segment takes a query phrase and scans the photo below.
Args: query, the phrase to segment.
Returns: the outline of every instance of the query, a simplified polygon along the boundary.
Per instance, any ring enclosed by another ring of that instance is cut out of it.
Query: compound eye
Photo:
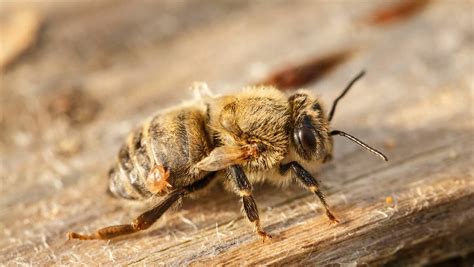
[[[313,154],[316,149],[316,136],[313,128],[311,127],[304,127],[297,130],[296,135],[299,144],[307,155]]]

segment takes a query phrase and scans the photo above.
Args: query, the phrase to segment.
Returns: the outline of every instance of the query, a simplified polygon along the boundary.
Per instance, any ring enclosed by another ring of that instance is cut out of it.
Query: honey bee
[[[270,86],[258,86],[248,88],[234,95],[218,96],[212,94],[204,84],[196,85],[196,99],[187,104],[160,112],[130,134],[126,142],[119,151],[117,161],[109,173],[109,191],[115,196],[127,199],[142,200],[157,196],[161,198],[159,203],[139,216],[129,224],[105,227],[90,235],[85,235],[72,232],[68,233],[69,239],[108,239],[145,230],[158,220],[163,213],[182,198],[205,188],[214,181],[222,181],[227,188],[240,196],[246,217],[254,226],[256,233],[264,239],[272,237],[262,228],[256,203],[252,194],[252,184],[263,181],[268,181],[275,184],[288,184],[293,176],[300,184],[319,198],[330,221],[334,223],[339,222],[329,208],[318,181],[313,175],[323,163],[331,159],[333,151],[333,136],[337,135],[345,137],[387,161],[384,155],[351,135],[339,130],[330,130],[330,124],[339,100],[346,94],[355,82],[366,73],[362,72],[352,80],[333,104],[328,115],[319,99],[313,97],[309,91],[300,90],[288,97],[282,92]]]

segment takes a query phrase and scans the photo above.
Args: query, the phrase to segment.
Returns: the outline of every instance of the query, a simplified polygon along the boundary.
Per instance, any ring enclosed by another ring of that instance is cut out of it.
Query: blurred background
[[[220,263],[286,263],[305,262],[334,263],[322,247],[306,246],[320,241],[311,241],[297,253],[281,240],[279,249],[252,244],[250,229],[240,218],[232,233],[210,234],[201,229],[213,229],[240,216],[238,203],[231,195],[204,200],[201,209],[185,204],[184,211],[167,217],[177,227],[117,243],[66,243],[64,234],[69,230],[86,231],[114,223],[125,223],[138,214],[139,209],[127,209],[105,196],[106,173],[127,133],[157,110],[175,105],[193,96],[189,88],[194,81],[206,81],[213,92],[230,94],[247,85],[271,84],[289,93],[300,87],[312,89],[328,106],[354,76],[365,68],[367,74],[339,105],[333,127],[345,130],[384,150],[394,164],[385,180],[369,182],[376,188],[370,197],[363,194],[366,190],[360,185],[360,194],[351,195],[358,187],[347,183],[352,179],[380,169],[380,161],[343,140],[338,140],[334,162],[323,170],[323,182],[342,214],[352,201],[367,201],[367,209],[371,209],[370,200],[392,196],[401,196],[417,185],[462,180],[451,188],[462,190],[439,193],[436,201],[451,201],[463,191],[472,207],[473,157],[472,149],[474,73],[474,2],[461,0],[447,1],[409,0],[389,1],[326,1],[322,0],[274,1],[173,1],[123,1],[113,0],[85,1],[2,1],[0,6],[0,259],[2,263],[50,264],[147,263],[180,264],[213,259]],[[278,225],[272,230],[295,229],[314,208],[286,210],[285,201],[297,193],[310,202],[313,198],[296,187],[281,193],[279,189],[261,189],[261,197],[257,197],[265,218]],[[472,261],[472,246],[455,240],[446,249],[451,256],[429,255],[423,263]],[[445,149],[439,157],[403,167],[401,161],[427,154],[441,147]],[[380,262],[419,263],[413,255],[392,252]],[[374,254],[357,250],[339,262],[373,262]],[[245,253],[233,255],[242,243],[261,252],[253,261],[248,259]],[[455,234],[466,218],[473,218],[473,209],[467,209],[461,223],[448,228],[441,236]],[[270,220],[275,213],[265,212],[280,207],[285,216]],[[474,234],[469,227],[459,235],[472,238]],[[421,250],[434,249],[427,244],[416,246]],[[155,229],[166,228],[168,224],[162,221]],[[232,208],[222,209],[227,203],[233,203]],[[407,245],[407,251],[418,251]]]

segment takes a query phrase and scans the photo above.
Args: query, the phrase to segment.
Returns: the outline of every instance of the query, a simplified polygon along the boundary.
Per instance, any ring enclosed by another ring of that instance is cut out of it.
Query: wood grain
[[[472,1],[432,1],[419,13],[381,28],[358,22],[382,6],[376,1],[291,1],[261,1],[253,5],[250,1],[102,1],[88,2],[5,2],[0,5],[0,20],[26,10],[43,19],[36,44],[0,74],[0,264],[56,265],[73,264],[96,265],[304,265],[348,264],[353,265],[417,265],[443,263],[469,264],[474,259],[474,153],[473,124],[474,82]],[[334,128],[347,131],[385,152],[390,160],[387,164],[342,138],[336,139],[335,158],[317,174],[328,197],[328,202],[342,223],[330,226],[316,198],[296,185],[281,189],[263,185],[256,187],[255,194],[264,228],[274,235],[274,239],[263,244],[242,215],[238,198],[217,188],[196,199],[187,199],[178,210],[166,214],[148,231],[117,240],[83,242],[66,240],[67,231],[89,232],[103,226],[128,222],[143,210],[145,206],[111,199],[105,194],[106,172],[127,132],[157,110],[174,105],[192,96],[188,88],[193,81],[207,81],[212,90],[222,93],[232,93],[290,63],[301,62],[347,49],[359,51],[317,83],[307,84],[328,104],[362,68],[369,72],[340,103],[333,124]]]

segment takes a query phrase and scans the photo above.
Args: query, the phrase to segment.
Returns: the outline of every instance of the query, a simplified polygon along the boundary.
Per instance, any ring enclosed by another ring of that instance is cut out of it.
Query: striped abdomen
[[[211,149],[210,139],[206,130],[206,113],[196,108],[188,107],[159,114],[149,120],[140,128],[131,133],[126,142],[120,149],[116,163],[109,172],[109,191],[117,196],[129,199],[144,199],[156,194],[164,195],[165,191],[157,193],[156,188],[150,186],[150,174],[158,169],[167,171],[167,182],[172,188],[176,188],[191,184],[194,180],[200,178],[190,176],[190,168],[208,154]]]

